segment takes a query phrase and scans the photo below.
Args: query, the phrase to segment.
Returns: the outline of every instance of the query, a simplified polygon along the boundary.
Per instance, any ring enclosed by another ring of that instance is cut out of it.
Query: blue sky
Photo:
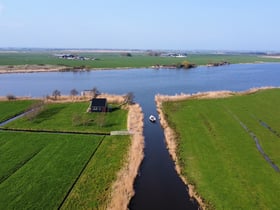
[[[171,1],[159,0],[143,0],[139,1],[119,0],[78,0],[0,0],[0,47],[35,47],[58,48],[94,48],[127,49],[163,49],[186,50],[253,50],[280,51],[280,29],[279,25],[280,15],[280,0],[237,0],[233,1],[211,0],[175,0]]]

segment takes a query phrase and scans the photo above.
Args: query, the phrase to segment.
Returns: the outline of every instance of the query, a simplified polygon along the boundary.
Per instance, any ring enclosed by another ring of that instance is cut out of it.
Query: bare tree
[[[95,98],[99,95],[101,94],[97,88],[95,87],[91,90],[93,97],[94,98]]]
[[[57,97],[61,96],[61,92],[60,91],[56,89],[56,90],[53,91],[52,95],[55,99],[56,101]]]
[[[134,103],[134,94],[131,92],[130,92],[126,94],[124,99],[124,103],[126,103],[130,105]]]
[[[70,92],[70,94],[72,97],[73,98],[78,95],[78,91],[76,89],[72,89]]]

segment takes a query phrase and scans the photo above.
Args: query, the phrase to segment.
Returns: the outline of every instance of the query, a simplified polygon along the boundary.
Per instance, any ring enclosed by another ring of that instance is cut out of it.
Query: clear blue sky
[[[124,0],[22,0],[0,0],[0,47],[35,47],[58,48],[86,48],[153,49],[196,50],[198,49],[213,50],[273,50],[280,51],[280,29],[279,25],[280,17],[280,0],[237,0],[233,1],[217,0],[175,0],[171,1],[159,0],[144,0],[138,1]]]

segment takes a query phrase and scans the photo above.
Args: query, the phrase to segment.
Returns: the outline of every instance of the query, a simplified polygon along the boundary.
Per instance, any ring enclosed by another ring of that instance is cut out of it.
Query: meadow
[[[279,209],[280,173],[266,160],[257,147],[253,137],[254,135],[258,140],[260,145],[265,153],[276,166],[280,167],[280,157],[279,155],[280,143],[279,115],[280,111],[280,89],[274,89],[270,90],[265,90],[252,94],[219,99],[195,99],[178,102],[167,102],[162,105],[170,126],[176,131],[178,141],[177,154],[179,159],[179,163],[182,170],[182,174],[195,189],[202,198],[209,209]]]
[[[119,109],[102,116],[102,125],[98,124],[84,125],[73,125],[72,112],[86,115],[82,118],[90,118],[103,113],[85,113],[88,106],[88,102],[80,103],[52,104],[45,104],[44,107],[38,115],[32,116],[32,119],[24,118],[20,118],[6,125],[10,128],[29,129],[33,130],[48,129],[50,133],[34,132],[23,131],[25,132],[0,131],[0,209],[55,209],[59,208],[70,209],[82,208],[89,209],[104,209],[110,200],[111,187],[117,176],[117,172],[121,169],[126,159],[131,140],[131,136],[88,135],[87,132],[109,132],[110,129],[126,129],[126,125],[127,111]],[[11,101],[7,102],[0,102],[0,107],[10,107],[6,104],[17,104],[18,109],[6,115],[1,112],[4,118],[13,116],[15,113],[24,111],[32,102],[26,104],[21,101]],[[67,131],[85,132],[85,134],[73,134],[51,133],[53,131],[60,131],[60,129]]]
[[[97,133],[109,133],[114,130],[125,130],[126,128],[127,111],[120,108],[116,105],[111,105],[113,112],[103,113],[88,113],[86,112],[90,102],[76,102],[74,103],[56,103],[44,104],[42,108],[35,116],[29,115],[26,116],[10,123],[3,127],[8,128],[30,130],[53,131],[63,131]]]
[[[15,100],[11,101],[0,101],[0,111],[1,109],[0,116],[0,122],[2,122],[11,118],[22,113],[27,110],[34,104],[38,102],[39,101],[33,100]]]
[[[95,60],[71,60],[61,59],[53,55],[57,52],[47,52],[32,52],[4,53],[0,53],[0,66],[5,65],[12,67],[18,65],[32,65],[34,64],[43,66],[44,65],[54,65],[63,66],[80,69],[81,68],[92,69],[105,68],[144,68],[153,66],[158,65],[176,65],[183,62],[183,61],[187,61],[196,65],[205,65],[209,63],[215,63],[225,61],[232,63],[243,63],[266,62],[279,62],[279,59],[270,58],[266,58],[255,55],[241,54],[236,55],[222,54],[190,54],[185,58],[167,57],[155,56],[151,56],[146,53],[132,53],[131,56],[126,56],[121,53],[76,53],[80,56],[84,56],[90,58],[95,58]]]

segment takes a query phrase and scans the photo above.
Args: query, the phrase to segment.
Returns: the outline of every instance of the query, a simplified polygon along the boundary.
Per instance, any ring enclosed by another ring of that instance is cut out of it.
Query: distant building
[[[85,90],[81,92],[81,96],[89,96],[93,97],[93,91],[91,90]]]
[[[165,57],[171,57],[182,58],[187,57],[187,54],[185,53],[169,53],[167,54],[163,54],[160,56]]]
[[[105,98],[93,98],[90,103],[90,106],[88,111],[91,112],[107,112],[107,99]]]

